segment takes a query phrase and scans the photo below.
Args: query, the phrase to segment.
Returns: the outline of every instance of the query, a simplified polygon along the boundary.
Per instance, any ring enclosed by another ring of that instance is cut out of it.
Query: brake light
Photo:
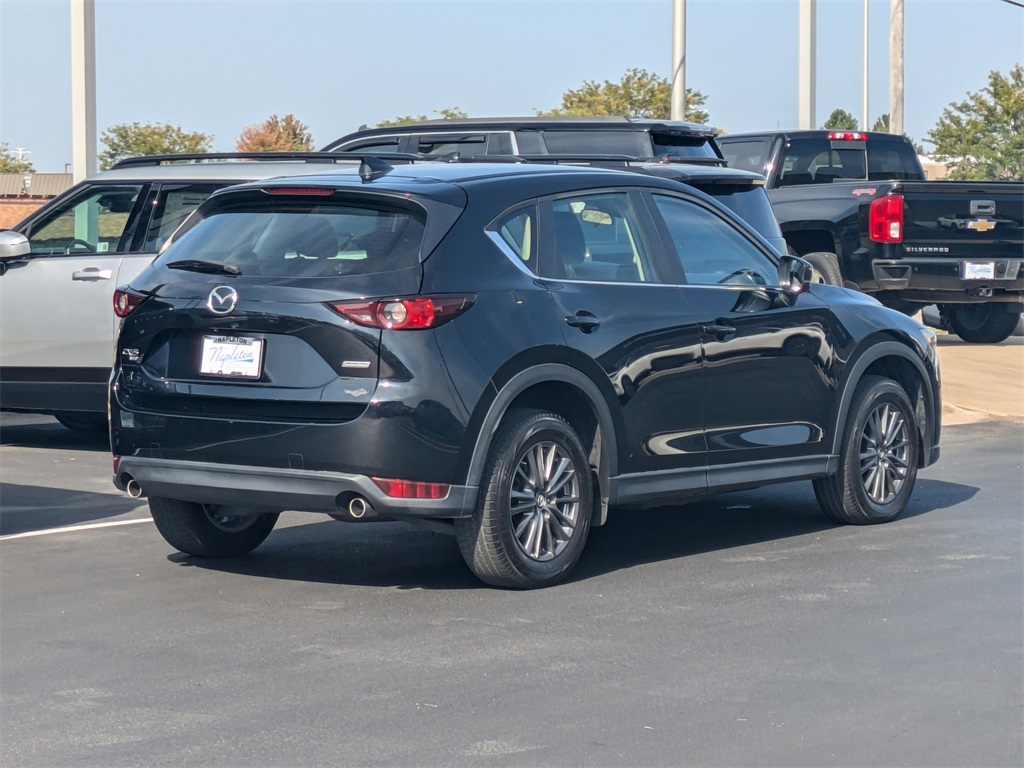
[[[397,298],[378,300],[343,301],[328,303],[332,309],[353,322],[363,326],[394,330],[414,330],[432,328],[439,326],[459,315],[472,305],[475,297],[467,295],[450,295],[444,296]]]
[[[127,290],[115,289],[113,296],[113,307],[115,315],[120,318],[126,317],[134,312],[148,297],[133,293]]]
[[[420,499],[445,499],[448,495],[450,486],[446,484],[394,479],[379,478],[373,477],[372,480],[387,496],[395,498]]]
[[[901,243],[903,239],[904,218],[903,207],[903,196],[899,194],[893,194],[873,200],[870,205],[869,214],[869,235],[871,240],[880,243]]]
[[[330,188],[300,187],[285,187],[265,187],[261,190],[267,194],[280,195],[317,196],[329,196],[334,193],[334,189]]]
[[[829,140],[853,140],[866,141],[867,137],[865,133],[859,132],[837,131],[835,132],[830,132],[828,136]]]

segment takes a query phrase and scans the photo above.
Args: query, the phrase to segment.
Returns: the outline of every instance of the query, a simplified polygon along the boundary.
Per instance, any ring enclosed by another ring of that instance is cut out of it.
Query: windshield
[[[391,271],[417,265],[425,221],[423,211],[373,204],[337,202],[310,204],[300,202],[254,201],[250,200],[227,203],[209,211],[183,234],[179,235],[157,259],[157,264],[166,267],[176,262],[190,261],[234,267],[244,276],[273,276],[293,278],[317,278]]]

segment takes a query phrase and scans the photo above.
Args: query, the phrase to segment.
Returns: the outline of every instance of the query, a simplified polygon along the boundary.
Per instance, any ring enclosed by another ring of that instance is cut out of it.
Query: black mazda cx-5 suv
[[[396,168],[370,157],[355,171],[254,182],[217,192],[193,213],[153,264],[115,294],[115,312],[123,318],[109,396],[115,484],[136,496],[147,495],[156,526],[171,546],[198,557],[233,557],[247,553],[266,539],[282,510],[321,512],[343,520],[392,519],[451,529],[472,572],[491,585],[534,588],[562,580],[579,559],[591,527],[604,523],[610,508],[643,508],[781,481],[811,478],[823,512],[840,523],[876,523],[897,517],[910,499],[917,471],[938,459],[941,407],[934,335],[915,321],[845,288],[810,283],[807,262],[779,254],[751,228],[711,197],[674,180],[613,170],[536,165],[421,164]]]

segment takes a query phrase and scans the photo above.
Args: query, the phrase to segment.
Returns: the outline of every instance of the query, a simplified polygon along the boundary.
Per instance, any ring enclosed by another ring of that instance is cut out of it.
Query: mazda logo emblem
[[[229,286],[219,286],[210,291],[206,304],[207,308],[214,314],[219,315],[225,315],[231,313],[236,307],[238,300],[238,295],[236,290]]]

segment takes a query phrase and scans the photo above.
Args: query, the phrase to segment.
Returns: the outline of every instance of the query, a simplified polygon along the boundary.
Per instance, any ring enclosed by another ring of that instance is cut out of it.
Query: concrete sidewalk
[[[1015,421],[1024,424],[1024,338],[1012,337],[997,345],[963,343],[957,336],[940,333],[938,343],[943,401],[943,422],[945,426],[991,420]]]

